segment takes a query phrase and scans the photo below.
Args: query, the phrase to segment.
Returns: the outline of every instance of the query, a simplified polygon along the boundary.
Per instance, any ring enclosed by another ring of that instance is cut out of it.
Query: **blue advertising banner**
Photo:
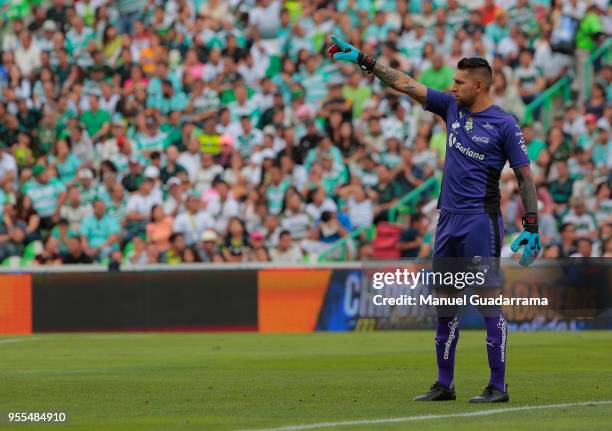
[[[607,329],[612,328],[611,259],[572,259],[544,261],[538,266],[525,268],[505,262],[501,263],[501,287],[480,290],[474,285],[465,285],[464,280],[478,281],[477,269],[487,268],[487,262],[478,260],[478,265],[469,264],[474,270],[474,278],[463,275],[459,284],[456,270],[453,274],[452,285],[462,285],[462,289],[453,289],[452,297],[457,297],[460,303],[458,309],[463,328],[483,328],[482,315],[489,307],[501,307],[511,330],[562,330]],[[369,263],[360,270],[333,270],[318,319],[316,329],[320,331],[331,331],[433,328],[436,320],[436,298],[442,296],[437,289],[425,282],[435,275],[430,261]]]

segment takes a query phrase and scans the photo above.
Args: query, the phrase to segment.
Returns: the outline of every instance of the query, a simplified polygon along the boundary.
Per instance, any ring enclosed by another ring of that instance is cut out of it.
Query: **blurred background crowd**
[[[607,53],[593,60],[592,54],[610,39],[612,22],[606,0],[318,0],[79,0],[0,0],[0,203],[0,262],[10,266],[102,262],[137,264],[197,262],[306,262],[321,259],[431,256],[435,232],[437,188],[426,181],[442,172],[446,144],[445,126],[441,120],[352,65],[331,62],[325,51],[333,32],[380,61],[410,74],[431,88],[449,90],[457,60],[467,56],[485,56],[494,68],[494,101],[520,118],[537,185],[544,256],[612,256],[611,142],[612,108],[612,70]],[[521,229],[522,208],[513,172],[508,167],[502,174],[502,206],[507,236],[502,255],[511,256],[507,244]],[[550,106],[540,106],[527,117],[528,105],[565,76],[571,83],[571,96],[543,128]],[[332,253],[326,252],[346,236],[351,237]],[[409,206],[399,201],[412,192]]]

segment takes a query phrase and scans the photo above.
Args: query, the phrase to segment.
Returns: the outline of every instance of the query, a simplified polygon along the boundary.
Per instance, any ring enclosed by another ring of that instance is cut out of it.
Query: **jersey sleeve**
[[[511,120],[507,122],[503,132],[503,141],[504,151],[506,158],[509,161],[511,169],[522,166],[528,166],[530,163],[527,153],[527,149],[521,128],[513,117]]]
[[[440,116],[444,119],[446,119],[448,111],[451,105],[455,103],[455,99],[451,96],[449,94],[443,93],[428,87],[427,90],[426,101],[424,109]]]

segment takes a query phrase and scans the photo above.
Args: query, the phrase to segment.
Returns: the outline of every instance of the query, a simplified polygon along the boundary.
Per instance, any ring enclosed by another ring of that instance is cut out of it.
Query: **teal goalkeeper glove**
[[[524,245],[524,250],[519,262],[523,266],[528,266],[539,256],[541,249],[541,243],[538,228],[537,214],[533,213],[528,213],[523,216],[522,221],[523,226],[525,229],[511,245],[511,251],[516,252]]]
[[[363,54],[353,46],[334,35],[331,36],[333,43],[328,50],[329,55],[335,60],[342,60],[351,62],[359,65],[362,70],[371,74],[375,64],[376,60],[369,56]]]

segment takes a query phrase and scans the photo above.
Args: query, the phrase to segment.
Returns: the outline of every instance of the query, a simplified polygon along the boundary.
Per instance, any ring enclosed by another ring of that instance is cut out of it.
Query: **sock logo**
[[[453,341],[456,337],[456,331],[458,327],[458,318],[457,316],[452,320],[450,321],[448,325],[450,329],[449,335],[447,340],[445,343],[444,355],[443,357],[446,361],[449,357],[449,356],[451,345]]]
[[[500,314],[499,320],[497,326],[501,331],[501,344],[500,342],[501,362],[504,363],[505,361],[505,352],[507,333],[507,323],[504,318]]]

